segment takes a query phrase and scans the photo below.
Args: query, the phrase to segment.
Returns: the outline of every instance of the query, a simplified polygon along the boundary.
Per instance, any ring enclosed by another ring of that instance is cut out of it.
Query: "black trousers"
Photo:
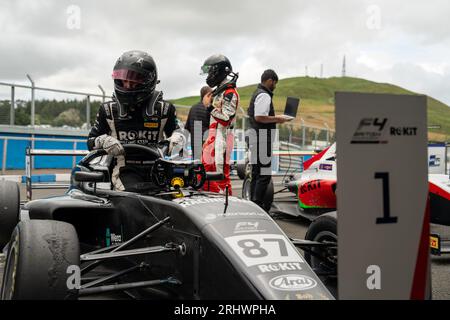
[[[266,191],[271,180],[271,161],[272,151],[271,136],[269,134],[261,136],[258,136],[256,145],[250,145],[251,159],[252,170],[250,190],[251,200],[254,202],[266,211],[269,211],[270,206],[264,204]]]

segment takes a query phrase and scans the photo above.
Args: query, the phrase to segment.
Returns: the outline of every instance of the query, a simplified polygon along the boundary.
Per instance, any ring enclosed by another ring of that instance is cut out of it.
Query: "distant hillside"
[[[375,93],[408,94],[417,94],[413,92],[391,84],[374,82],[363,79],[347,77],[320,78],[304,77],[298,77],[294,78],[281,79],[278,83],[274,98],[274,104],[277,111],[282,112],[285,102],[287,96],[297,96],[302,98],[302,102],[300,110],[300,115],[296,120],[296,125],[300,125],[300,116],[308,124],[323,127],[325,121],[330,127],[334,128],[334,93],[337,91],[345,91]],[[441,102],[428,96],[428,125],[440,126],[440,129],[429,129],[429,140],[438,141],[450,141],[450,107]],[[240,105],[243,109],[247,109],[251,96],[257,85],[251,85],[238,88],[241,100]],[[199,97],[187,97],[171,101],[179,105],[191,105],[199,101]]]

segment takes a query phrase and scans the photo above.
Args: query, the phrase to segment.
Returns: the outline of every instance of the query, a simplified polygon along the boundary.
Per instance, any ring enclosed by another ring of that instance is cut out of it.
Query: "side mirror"
[[[214,181],[223,180],[225,178],[223,173],[213,172],[206,172],[206,180],[209,181]]]
[[[103,182],[104,180],[104,174],[101,172],[93,172],[77,171],[74,176],[75,180],[81,182],[95,182],[93,183],[99,182]]]

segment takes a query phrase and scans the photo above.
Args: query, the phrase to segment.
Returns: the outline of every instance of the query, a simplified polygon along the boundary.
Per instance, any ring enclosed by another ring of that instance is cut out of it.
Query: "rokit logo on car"
[[[299,262],[287,262],[285,263],[278,263],[264,264],[258,265],[258,269],[259,269],[261,273],[267,273],[283,271],[298,271],[302,270],[301,263]]]
[[[287,291],[294,291],[298,290],[299,291],[306,290],[314,288],[318,284],[315,280],[307,276],[299,275],[291,274],[293,275],[286,275],[278,276],[270,280],[269,284],[273,289]]]
[[[355,132],[351,141],[351,144],[384,144],[388,143],[387,135],[389,134],[391,137],[398,136],[417,136],[417,127],[413,126],[391,126],[387,131],[388,126],[387,125],[389,121],[388,118],[362,118]]]
[[[300,193],[302,194],[306,193],[310,191],[315,191],[313,190],[320,189],[321,187],[321,183],[320,185],[321,180],[313,180],[315,181],[310,181],[307,183],[303,184],[300,188]]]

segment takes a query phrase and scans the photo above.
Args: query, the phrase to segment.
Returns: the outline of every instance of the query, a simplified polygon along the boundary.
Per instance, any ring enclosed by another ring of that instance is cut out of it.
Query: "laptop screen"
[[[287,97],[285,110],[284,114],[287,116],[289,116],[295,118],[297,114],[299,104],[300,100],[299,98],[291,97]]]

